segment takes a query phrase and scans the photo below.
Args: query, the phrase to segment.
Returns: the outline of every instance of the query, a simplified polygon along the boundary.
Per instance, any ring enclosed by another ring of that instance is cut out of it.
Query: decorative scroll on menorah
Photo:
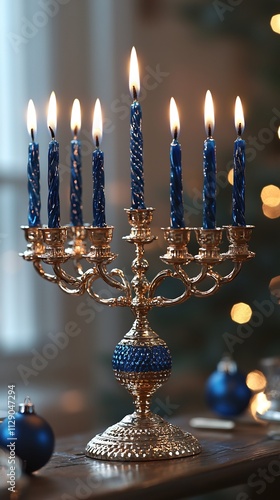
[[[156,238],[151,232],[151,224],[154,208],[145,209],[126,209],[128,221],[131,227],[129,235],[123,238],[128,242],[135,245],[135,258],[132,263],[133,278],[129,280],[120,269],[108,267],[116,258],[110,247],[113,235],[113,227],[67,226],[57,228],[37,227],[23,227],[27,243],[27,250],[21,255],[25,260],[33,262],[34,267],[41,277],[58,285],[63,291],[72,295],[80,295],[87,293],[96,302],[112,307],[129,307],[133,312],[135,319],[131,329],[118,344],[113,355],[113,368],[116,379],[123,385],[133,397],[135,409],[133,413],[95,437],[87,444],[86,453],[89,457],[106,460],[134,461],[164,459],[190,456],[200,452],[201,448],[196,438],[151,412],[150,401],[153,394],[169,378],[171,371],[171,355],[166,343],[151,329],[147,316],[150,310],[155,307],[167,307],[182,303],[193,296],[206,297],[214,294],[225,284],[231,282],[238,274],[243,263],[255,255],[248,248],[253,226],[228,226],[224,228],[207,229],[199,228],[163,228],[164,237],[167,243],[166,253],[160,258],[168,267],[159,272],[150,282],[146,276],[149,265],[145,257],[145,245],[152,243]],[[179,280],[184,286],[183,292],[173,299],[159,294],[159,288],[166,278]],[[100,296],[95,290],[95,282],[100,279],[112,288],[119,291],[119,295],[106,298]],[[198,254],[193,256],[188,250],[188,243],[193,232],[198,244]],[[191,262],[195,262],[198,267],[197,275],[190,277],[185,269]],[[231,262],[231,271],[225,275],[219,272],[219,265],[226,261]],[[221,253],[220,248],[224,232],[229,243],[228,252]],[[73,261],[75,271],[72,275],[63,268],[67,261]],[[200,290],[200,284],[209,282],[209,288]],[[83,268],[83,262],[91,264],[87,270]],[[47,265],[52,267],[51,273],[47,272]]]

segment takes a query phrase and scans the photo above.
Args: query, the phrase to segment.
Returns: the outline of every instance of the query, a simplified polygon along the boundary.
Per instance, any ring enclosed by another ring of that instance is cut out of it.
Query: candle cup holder
[[[110,244],[112,240],[114,227],[110,226],[100,227],[96,227],[88,226],[86,230],[87,235],[91,243],[90,251],[84,256],[88,262],[97,263],[108,263],[114,260],[118,255],[111,252]]]
[[[162,228],[164,233],[164,238],[167,242],[168,245],[166,254],[160,257],[163,262],[169,264],[185,264],[192,261],[194,258],[188,251],[187,246],[190,240],[191,230],[188,228],[169,228]]]
[[[245,248],[251,235],[251,231],[230,231],[229,241],[233,247],[225,257],[234,262],[232,270],[228,275],[223,276],[212,269],[215,264],[221,263],[224,259],[219,250],[222,237],[222,229],[206,230],[199,228],[195,229],[200,248],[198,256],[192,257],[187,248],[192,228],[163,228],[167,249],[161,260],[171,266],[159,272],[150,282],[146,276],[149,265],[145,257],[145,245],[150,244],[156,237],[152,235],[150,227],[154,208],[126,210],[130,227],[130,235],[123,237],[127,242],[135,244],[135,257],[131,266],[133,273],[132,279],[128,280],[121,269],[108,270],[107,265],[117,257],[109,250],[114,227],[86,227],[84,233],[81,227],[78,231],[77,237],[86,235],[91,244],[90,250],[87,254],[81,255],[80,245],[72,245],[68,254],[63,250],[69,227],[56,230],[43,229],[43,238],[46,249],[44,254],[33,258],[36,269],[42,277],[58,285],[64,292],[74,295],[86,293],[98,303],[112,307],[129,307],[134,315],[133,325],[116,347],[113,356],[113,371],[118,382],[126,388],[133,398],[135,411],[116,424],[94,437],[86,446],[86,455],[94,459],[125,461],[140,461],[170,459],[191,456],[201,452],[201,446],[195,437],[150,411],[150,403],[152,395],[168,378],[171,372],[171,355],[166,343],[150,327],[147,316],[150,310],[155,307],[167,307],[180,304],[192,297],[207,297],[217,292],[222,285],[233,280],[240,271],[243,262],[254,255]],[[165,297],[159,294],[158,289],[166,278],[180,280],[185,288],[179,296],[172,298]],[[113,289],[119,292],[118,297],[102,297],[92,289],[97,279],[101,279]],[[64,259],[70,258],[75,263],[75,259],[79,258],[78,276],[71,276],[62,269]],[[200,268],[197,276],[188,277],[185,267],[195,259]],[[41,258],[53,267],[54,276],[46,274],[38,262]],[[92,268],[83,272],[82,266],[83,257],[92,264]],[[200,290],[199,284],[210,281],[214,282],[207,289]]]
[[[45,246],[43,240],[43,235],[41,226],[39,227],[35,227],[21,226],[21,229],[23,229],[27,243],[27,250],[23,253],[20,254],[25,260],[30,261],[37,257],[42,255],[45,251]]]
[[[86,227],[82,226],[69,226],[67,230],[67,235],[69,242],[67,247],[66,252],[70,257],[74,257],[79,260],[87,253],[86,241],[87,237]]]
[[[248,247],[248,244],[251,238],[252,232],[254,226],[250,225],[244,226],[224,226],[226,230],[228,240],[231,244],[229,246],[228,252],[225,254],[223,254],[225,258],[230,259],[233,261],[241,261],[250,259],[255,256],[255,253],[250,251]]]
[[[42,230],[43,239],[45,246],[45,252],[39,257],[47,264],[65,263],[70,257],[66,252],[64,247],[67,240],[67,227],[63,227],[53,228],[43,227]]]
[[[139,243],[143,242],[146,244],[153,241],[158,238],[152,235],[150,225],[152,220],[154,208],[148,208],[146,209],[124,209],[128,217],[128,221],[131,227],[130,235],[123,237],[123,239],[129,242],[134,243],[139,242]]]
[[[199,246],[199,253],[195,256],[195,260],[203,264],[213,265],[217,263],[222,262],[224,258],[220,252],[220,245],[222,240],[223,232],[223,228],[208,229],[200,228],[196,228],[195,231],[197,239]]]

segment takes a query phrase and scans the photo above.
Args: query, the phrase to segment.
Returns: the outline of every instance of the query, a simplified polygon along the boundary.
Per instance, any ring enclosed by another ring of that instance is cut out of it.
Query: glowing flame
[[[33,136],[34,136],[37,130],[37,123],[35,106],[34,105],[33,100],[30,99],[28,104],[27,113],[27,127],[28,133],[32,135],[31,132],[32,129],[33,131]]]
[[[240,97],[238,96],[237,96],[235,104],[235,125],[237,134],[240,135],[242,134],[244,130],[245,122],[244,118],[243,109]]]
[[[139,69],[137,55],[135,48],[134,46],[131,51],[130,63],[129,78],[129,87],[131,95],[133,99],[137,98],[140,92],[140,84]]]
[[[55,136],[57,124],[57,112],[56,97],[54,92],[52,92],[49,101],[48,114],[47,123],[49,128],[52,129],[52,130]]]
[[[81,110],[80,103],[78,99],[75,99],[73,103],[71,116],[71,120],[70,125],[71,125],[71,129],[74,135],[77,135],[81,127]]]
[[[205,128],[207,136],[211,136],[213,134],[214,130],[215,123],[214,112],[214,108],[212,96],[211,92],[208,90],[206,93],[204,111],[204,118]]]
[[[93,118],[92,132],[93,140],[96,144],[96,146],[101,143],[102,139],[103,132],[102,115],[100,100],[98,99],[97,98],[94,109]]]
[[[170,129],[172,137],[178,137],[180,132],[180,122],[179,115],[176,103],[174,98],[172,97],[170,100]]]

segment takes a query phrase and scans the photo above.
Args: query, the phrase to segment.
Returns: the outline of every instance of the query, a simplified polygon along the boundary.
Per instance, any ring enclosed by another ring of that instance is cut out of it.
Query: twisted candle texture
[[[72,226],[83,226],[82,201],[82,185],[81,166],[81,162],[80,141],[75,139],[71,141],[71,173],[70,196],[70,218]]]
[[[41,225],[40,214],[41,205],[40,192],[40,176],[39,153],[39,147],[38,143],[33,142],[29,144],[28,153],[28,163],[27,167],[28,181],[29,205],[28,218],[28,223],[29,227],[36,227]]]
[[[204,179],[203,192],[203,229],[214,229],[216,226],[216,147],[214,139],[209,137],[204,141],[203,160],[203,175]]]
[[[131,105],[130,128],[130,159],[131,181],[131,209],[145,209],[144,196],[144,187],[143,164],[143,140],[141,127],[142,117],[142,111],[139,103],[136,99]]]
[[[234,143],[234,177],[232,206],[232,210],[233,226],[246,226],[245,217],[245,151],[245,141],[239,137],[238,137]]]
[[[170,167],[171,165],[170,174],[170,203],[171,207],[170,218],[170,224],[172,228],[181,228],[185,227],[184,216],[183,197],[182,180],[181,157],[181,150],[180,145],[178,141],[174,139],[171,144],[170,149]]]
[[[60,226],[60,211],[59,188],[59,172],[58,168],[59,162],[59,143],[54,139],[49,143],[48,156],[48,185],[49,189],[48,198],[48,228],[56,228]]]
[[[105,213],[105,202],[104,187],[105,183],[104,176],[104,154],[98,147],[93,153],[93,209],[93,226],[98,227],[102,227],[106,226]]]

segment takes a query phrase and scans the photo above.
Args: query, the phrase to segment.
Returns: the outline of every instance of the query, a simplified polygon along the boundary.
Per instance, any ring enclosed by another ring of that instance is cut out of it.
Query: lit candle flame
[[[243,133],[245,125],[244,115],[243,113],[243,109],[240,97],[238,96],[237,96],[235,104],[235,125],[237,134],[240,135]]]
[[[49,130],[50,129],[52,137],[54,138],[56,132],[57,122],[57,112],[56,97],[54,92],[52,92],[49,100],[48,115],[47,122]]]
[[[280,125],[278,128],[278,137],[280,140]]]
[[[212,135],[214,131],[215,122],[214,113],[214,108],[212,96],[211,92],[208,90],[206,93],[204,111],[204,120],[206,133],[208,137],[212,136]]]
[[[33,100],[31,98],[28,103],[27,114],[27,129],[29,134],[31,134],[32,140],[34,140],[34,136],[36,133],[37,129],[37,125],[36,112]]]
[[[135,48],[134,46],[131,51],[130,63],[129,80],[129,87],[131,95],[134,100],[136,100],[140,92],[140,84],[139,69],[137,55]]]
[[[73,132],[74,136],[77,136],[81,127],[81,110],[80,103],[78,99],[75,99],[73,103],[71,116],[71,120],[70,124],[72,132]]]
[[[103,130],[102,118],[102,114],[100,101],[101,100],[97,99],[95,104],[93,116],[93,120],[92,131],[93,141],[95,142],[96,146],[97,147],[98,147],[102,140]]]
[[[180,124],[179,115],[176,103],[174,98],[172,97],[170,100],[170,128],[171,134],[174,139],[177,139],[179,135],[180,129]]]

